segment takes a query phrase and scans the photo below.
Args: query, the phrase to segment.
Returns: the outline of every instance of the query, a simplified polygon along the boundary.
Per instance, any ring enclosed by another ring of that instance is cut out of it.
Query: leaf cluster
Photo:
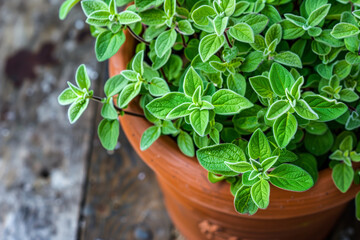
[[[100,139],[105,148],[112,150],[116,147],[119,134],[118,117],[129,113],[125,111],[130,102],[138,97],[146,119],[153,124],[142,136],[140,149],[146,150],[162,135],[169,135],[176,140],[180,150],[189,157],[197,156],[198,161],[209,173],[208,177],[211,182],[227,181],[235,198],[234,203],[237,212],[253,215],[257,210],[267,208],[270,200],[270,185],[292,191],[305,191],[316,183],[319,170],[328,166],[332,169],[335,186],[342,192],[346,192],[353,182],[360,183],[360,173],[352,163],[360,161],[360,145],[356,145],[360,124],[360,23],[360,2],[356,0],[300,0],[135,0],[134,4],[121,11],[119,7],[127,5],[130,0],[66,0],[60,11],[60,18],[64,19],[73,6],[80,2],[93,36],[96,37],[95,52],[99,61],[107,60],[115,54],[125,41],[124,30],[128,30],[139,42],[136,48],[134,57],[125,70],[107,81],[104,87],[105,97],[96,97],[90,89],[90,82],[84,65],[80,66],[76,78],[77,86],[71,84],[59,97],[60,105],[70,104],[69,119],[71,123],[75,122],[85,110],[90,100],[100,101],[103,105],[101,112],[104,119],[98,129]],[[360,194],[356,202],[360,205]]]

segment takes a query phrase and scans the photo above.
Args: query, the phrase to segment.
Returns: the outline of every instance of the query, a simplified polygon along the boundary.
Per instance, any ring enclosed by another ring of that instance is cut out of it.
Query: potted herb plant
[[[71,124],[77,121],[92,99],[103,104],[98,132],[101,142],[106,149],[113,150],[118,142],[120,120],[125,133],[140,156],[156,173],[165,197],[166,206],[176,226],[188,239],[307,239],[322,239],[329,233],[347,203],[356,196],[356,216],[360,218],[360,194],[357,194],[360,172],[356,167],[360,159],[360,146],[358,142],[360,122],[359,86],[360,80],[360,42],[359,38],[360,0],[246,0],[138,0],[121,12],[118,7],[130,4],[130,0],[66,0],[60,9],[60,18],[64,19],[73,6],[80,2],[96,41],[95,51],[98,61],[110,60],[110,79],[105,83],[103,97],[94,96],[85,65],[80,65],[76,75],[76,85],[69,82],[69,86],[59,97],[59,104],[70,105],[68,114]]]

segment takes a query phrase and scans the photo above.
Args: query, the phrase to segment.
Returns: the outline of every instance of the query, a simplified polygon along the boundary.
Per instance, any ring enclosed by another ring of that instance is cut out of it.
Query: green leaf
[[[341,192],[345,193],[350,187],[354,178],[354,170],[349,166],[343,163],[339,163],[341,164],[338,164],[333,168],[332,175],[333,180],[336,186]]]
[[[308,173],[299,167],[294,165],[288,164],[281,164],[274,170],[269,174],[267,175],[270,177],[270,181],[273,185],[282,189],[299,192],[305,191],[312,187],[314,183],[312,178],[309,173]]]
[[[167,114],[165,118],[170,120],[182,117],[187,116],[191,114],[191,110],[189,110],[189,106],[190,107],[192,103],[183,103],[173,109]]]
[[[131,11],[123,11],[118,15],[119,23],[123,25],[128,25],[141,21],[141,17],[137,14]]]
[[[120,31],[121,32],[115,33],[115,34],[110,31],[105,31],[100,34],[97,38],[95,46],[95,50],[97,59],[101,62],[106,60],[115,55],[125,41],[125,37],[124,33]]]
[[[301,99],[296,101],[296,105],[294,108],[295,112],[301,117],[304,119],[311,120],[317,120],[319,119],[319,115],[313,110],[305,100]]]
[[[325,134],[328,129],[327,125],[325,123],[319,122],[310,122],[305,128],[308,133],[316,135],[321,135]]]
[[[80,117],[83,114],[87,107],[89,102],[89,99],[80,99],[72,103],[72,104],[68,110],[68,118],[71,124],[75,123]]]
[[[294,53],[289,51],[285,51],[278,54],[277,54],[273,57],[274,61],[287,66],[293,67],[302,68],[302,62],[300,58],[297,54]]]
[[[167,83],[164,79],[156,77],[152,79],[149,85],[149,90],[151,95],[156,96],[162,96],[169,92],[170,92],[170,90]]]
[[[331,34],[334,38],[339,39],[341,39],[349,37],[354,36],[360,33],[360,31],[358,27],[352,24],[348,23],[340,23],[336,24],[331,32]]]
[[[118,114],[116,110],[113,105],[112,100],[112,99],[108,102],[104,103],[104,104],[101,110],[101,116],[104,118],[108,119],[112,119],[114,120],[118,118]]]
[[[297,131],[298,124],[295,117],[290,113],[288,113],[283,115],[277,119],[276,120],[273,126],[274,137],[278,146],[281,148],[285,148],[290,142],[295,135]]]
[[[222,89],[218,91],[212,96],[211,102],[212,104],[215,108],[215,113],[222,115],[232,115],[238,113],[243,110],[252,107],[253,105],[251,102],[244,97],[230,90],[224,89]]]
[[[325,154],[330,151],[331,147],[332,147],[334,142],[334,138],[330,130],[327,130],[325,134],[321,135],[315,135],[307,133],[305,136],[305,142],[304,140],[305,147],[308,151],[316,156],[320,156]]]
[[[358,94],[353,91],[355,90],[349,89],[344,89],[342,90],[341,90],[339,94],[340,96],[340,100],[341,100],[345,102],[354,102],[358,100],[359,99],[359,95]]]
[[[352,66],[344,60],[340,60],[342,61],[339,61],[335,64],[334,65],[333,71],[339,78],[341,80],[345,78],[350,74]]]
[[[252,199],[257,206],[262,209],[266,209],[267,208],[269,204],[270,190],[270,186],[267,180],[261,179],[261,180],[254,184],[251,188],[251,195]]]
[[[194,157],[195,153],[195,150],[193,140],[191,137],[187,132],[181,131],[177,138],[177,143],[182,153],[190,157]]]
[[[203,82],[201,78],[198,74],[193,67],[190,67],[185,76],[183,86],[184,92],[187,96],[192,97],[196,89],[200,86],[201,90],[201,93],[204,89],[204,87]]]
[[[64,20],[68,14],[75,5],[81,1],[79,0],[67,0],[61,5],[59,13],[59,18],[62,20]]]
[[[215,17],[213,21],[214,28],[217,35],[220,36],[223,34],[227,26],[228,22],[228,17],[223,17],[218,15],[218,16]]]
[[[136,72],[132,70],[123,70],[121,73],[121,74],[126,80],[134,82],[137,82],[138,80],[139,73]]]
[[[140,147],[141,150],[143,151],[147,149],[160,137],[161,133],[161,127],[159,126],[153,126],[146,129],[141,138]]]
[[[353,148],[353,138],[350,134],[349,136],[345,137],[341,142],[339,146],[339,149],[344,152],[347,151],[351,151]]]
[[[331,6],[331,4],[326,4],[322,6],[311,12],[311,13],[307,21],[307,24],[310,26],[314,27],[320,24],[323,19],[325,18],[329,11]]]
[[[225,42],[224,36],[217,36],[217,34],[211,34],[202,38],[199,45],[199,53],[202,61],[205,62],[212,56],[217,52],[218,52]]]
[[[277,162],[279,157],[277,156],[272,156],[274,157],[270,157],[266,159],[261,163],[261,167],[263,168],[263,172],[264,172],[268,171],[272,166],[273,168],[273,165]]]
[[[238,74],[230,74],[227,79],[226,83],[228,88],[233,91],[243,96],[245,95],[246,91],[246,81],[243,75],[236,73]]]
[[[182,20],[178,22],[178,28],[180,32],[184,35],[190,35],[194,34],[195,31],[194,30],[191,24],[188,20]]]
[[[233,163],[229,162],[225,162],[225,163],[229,168],[235,172],[242,173],[244,173],[253,170],[253,168],[251,164],[245,161],[240,161],[242,162],[237,162]]]
[[[91,82],[88,76],[85,65],[83,63],[77,70],[76,76],[76,80],[77,84],[78,85],[80,89],[84,89],[89,90],[90,86],[91,86]]]
[[[290,94],[297,100],[299,100],[301,95],[301,87],[302,87],[304,83],[304,79],[302,76],[298,78],[295,82],[290,91]]]
[[[111,22],[110,17],[111,19],[111,15],[108,10],[98,10],[89,15],[89,16],[86,21],[89,25],[100,27],[103,27],[109,25]]]
[[[195,132],[201,136],[204,136],[205,132],[206,129],[209,122],[209,110],[206,110],[194,109],[190,115],[190,121],[191,125],[195,131]]]
[[[166,135],[177,134],[179,133],[179,129],[176,128],[173,122],[169,120],[164,120],[166,121],[162,121],[161,130],[162,130],[162,134]]]
[[[100,0],[82,0],[81,3],[81,4],[83,11],[87,17],[93,13],[93,12],[101,10],[104,11],[108,11],[109,9],[108,5],[104,2]]]
[[[255,160],[260,159],[260,163],[261,162],[271,156],[271,151],[269,143],[264,133],[259,129],[257,129],[253,134],[250,139],[248,146],[248,153],[251,158]]]
[[[317,164],[317,160],[313,155],[306,153],[303,154],[299,154],[299,159],[291,163],[301,168],[309,173],[313,179],[314,183],[316,183],[319,175]]]
[[[176,0],[165,0],[164,3],[164,10],[167,16],[170,18],[174,16],[176,12]]]
[[[160,119],[166,119],[167,115],[175,108],[185,103],[191,103],[192,101],[193,100],[182,93],[177,92],[173,92],[167,94],[160,98],[158,98],[150,102],[146,107],[149,111],[151,113],[157,118]]]
[[[254,38],[255,40],[254,33],[254,32],[250,26],[246,23],[239,23],[229,29],[229,34],[235,39],[240,42],[250,43],[254,43]]]
[[[265,37],[265,41],[267,46],[271,46],[270,45],[275,39],[277,39],[277,43],[281,43],[280,42],[282,38],[282,29],[280,24],[273,24],[268,30],[266,33]]]
[[[261,52],[253,51],[248,55],[243,63],[240,67],[242,72],[252,72],[256,70],[263,61],[263,55]]]
[[[149,26],[155,26],[162,25],[165,23],[166,19],[166,15],[163,10],[152,8],[154,9],[149,9],[143,12],[139,13],[139,15],[141,18],[141,22]]]
[[[279,23],[281,24],[283,31],[283,39],[287,40],[300,38],[302,36],[305,34],[305,30],[301,27],[288,20],[283,20],[283,21]]]
[[[278,63],[273,63],[270,70],[269,77],[271,86],[273,90],[277,95],[281,96],[285,96],[285,90],[288,89],[290,90],[295,81],[293,77],[289,71]]]
[[[225,15],[227,16],[231,16],[234,12],[236,8],[236,0],[222,0],[220,4],[220,5],[224,11]]]
[[[335,100],[330,100],[326,98],[319,95],[310,95],[303,98],[319,117],[318,121],[325,122],[330,121],[336,119],[345,113],[348,109],[346,105]]]
[[[215,15],[217,15],[216,14],[215,10],[211,7],[206,5],[203,5],[193,11],[191,16],[195,23],[199,25],[205,26],[209,24],[209,19],[207,18]]]
[[[236,211],[242,214],[248,214],[252,215],[256,213],[258,209],[251,197],[251,187],[245,186],[243,186],[236,192],[234,200],[234,204]]]
[[[67,82],[67,83],[69,87],[73,92],[75,94],[79,97],[83,97],[85,94],[85,92],[84,92],[70,82]]]
[[[280,117],[289,111],[291,107],[288,100],[278,100],[271,105],[267,113],[266,118],[269,120],[274,120]]]
[[[285,18],[293,24],[299,27],[304,28],[302,27],[306,26],[306,19],[300,16],[295,15],[293,14],[288,13],[284,14]]]
[[[267,17],[265,15],[261,14],[251,13],[253,14],[248,14],[237,20],[240,22],[244,22],[248,24],[252,29],[253,30],[255,35],[259,34],[260,33],[264,30],[267,25],[269,21]]]
[[[139,94],[141,89],[141,84],[131,83],[124,88],[120,94],[118,100],[118,104],[120,108],[124,108]]]
[[[144,64],[143,66],[144,58],[144,50],[141,50],[143,51],[138,52],[133,59],[132,63],[132,67],[133,71],[136,71],[134,72],[141,74],[139,75],[143,75],[144,73]]]
[[[58,100],[59,104],[64,106],[67,105],[71,104],[77,100],[78,96],[69,88],[67,88],[59,95]]]
[[[117,144],[119,135],[119,122],[120,121],[116,120],[103,119],[100,123],[98,127],[98,135],[102,145],[105,149],[110,150],[114,150]]]
[[[116,75],[108,80],[107,81],[105,84],[104,89],[104,91],[107,97],[111,97],[117,94],[128,84],[128,80],[123,76],[120,74],[118,75]]]
[[[235,176],[239,174],[231,170],[225,163],[226,162],[230,163],[234,163],[246,160],[245,155],[241,148],[233,144],[219,144],[221,145],[216,145],[209,147],[202,148],[197,151],[197,158],[199,161],[200,165],[210,172],[226,176]]]
[[[254,76],[256,77],[251,77],[249,78],[250,84],[256,93],[260,96],[264,98],[272,98],[274,94],[273,93],[270,83],[269,79],[263,76]]]
[[[170,30],[164,32],[160,34],[156,40],[155,45],[155,51],[158,57],[163,57],[168,50],[171,49],[176,41],[176,39],[177,35],[175,30],[174,29],[170,29]]]

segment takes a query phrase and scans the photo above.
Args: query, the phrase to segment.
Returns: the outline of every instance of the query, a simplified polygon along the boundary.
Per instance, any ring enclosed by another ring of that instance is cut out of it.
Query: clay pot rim
[[[217,211],[223,212],[224,214],[239,215],[234,209],[232,200],[233,196],[230,193],[229,184],[225,183],[212,184],[208,182],[206,170],[202,168],[195,157],[191,158],[184,155],[179,149],[175,141],[170,136],[161,136],[146,152],[139,149],[142,132],[153,124],[144,119],[132,116],[125,116],[119,118],[124,131],[135,150],[157,175],[157,177],[169,179],[173,178],[178,182],[184,186],[193,188],[197,191],[201,191],[205,192],[204,197],[208,197],[209,202],[197,202]],[[317,183],[308,191],[301,193],[295,193],[271,186],[271,198],[269,207],[265,210],[259,210],[254,216],[240,215],[243,217],[248,217],[254,219],[277,219],[288,218],[290,214],[293,217],[298,217],[327,210],[333,207],[347,202],[353,199],[360,187],[352,186],[345,194],[338,191],[332,181],[331,169],[327,168],[319,172],[319,177]],[[116,55],[111,58],[109,62],[109,70],[110,76],[118,75],[121,70],[126,69],[126,65],[131,59],[133,55],[128,49],[134,49],[134,41],[127,33],[127,40]],[[143,113],[138,103],[138,99],[130,103],[127,110],[137,113]],[[287,203],[292,203],[293,207],[283,209],[283,205]],[[186,177],[190,179],[196,184],[189,186],[189,182],[185,181]],[[193,201],[200,201],[194,196],[186,196]],[[315,200],[322,198],[324,202]],[[191,176],[192,171],[197,173]],[[320,202],[314,207],[315,202]]]

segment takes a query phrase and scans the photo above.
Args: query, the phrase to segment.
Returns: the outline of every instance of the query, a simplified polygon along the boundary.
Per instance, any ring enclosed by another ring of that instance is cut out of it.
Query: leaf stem
[[[160,71],[163,76],[165,80],[165,81],[169,83],[169,81],[165,74],[165,73],[162,67],[161,66]]]
[[[141,114],[130,112],[126,111],[121,108],[120,108],[114,104],[114,108],[119,112],[122,112],[126,114],[126,115],[138,117],[143,118],[145,118],[145,116]]]
[[[98,102],[103,103],[103,98],[96,96],[92,96],[91,99]]]
[[[230,41],[227,33],[227,29],[224,33],[225,38],[229,47],[232,48],[233,46]]]
[[[130,33],[134,38],[140,42],[141,42],[147,45],[148,46],[151,44],[144,39],[138,35],[129,27],[126,29],[128,29]]]

